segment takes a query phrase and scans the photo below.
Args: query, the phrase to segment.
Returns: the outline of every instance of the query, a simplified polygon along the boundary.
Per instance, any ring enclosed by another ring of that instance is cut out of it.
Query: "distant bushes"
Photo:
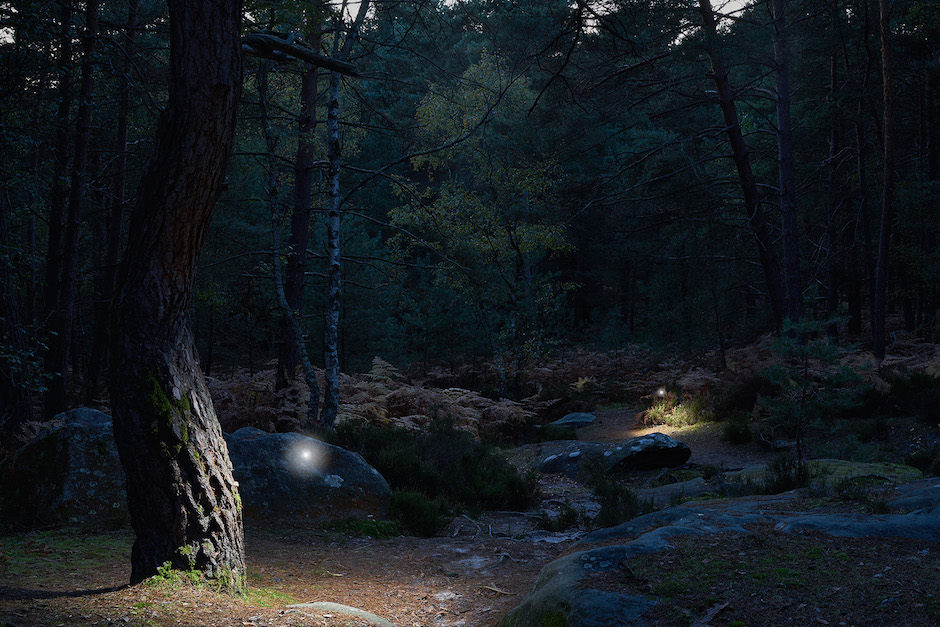
[[[433,535],[443,527],[452,511],[472,511],[503,509],[524,510],[534,502],[535,479],[523,477],[493,448],[478,441],[470,434],[455,428],[447,420],[435,420],[423,431],[410,431],[398,428],[382,428],[371,426],[340,426],[334,434],[333,443],[349,450],[358,452],[386,478],[393,490],[391,507],[392,515],[407,530],[418,535]]]

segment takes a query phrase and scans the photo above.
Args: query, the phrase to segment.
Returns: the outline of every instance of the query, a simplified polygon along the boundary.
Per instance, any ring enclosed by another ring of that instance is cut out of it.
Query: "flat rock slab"
[[[682,466],[689,458],[692,452],[688,446],[658,432],[615,443],[606,443],[571,441],[556,443],[556,452],[541,459],[536,465],[536,471],[551,474],[561,474],[576,479],[583,479],[590,474],[590,470],[599,466],[606,472],[618,470],[668,468]]]
[[[306,613],[305,610],[312,610],[321,613],[340,614],[354,618],[376,627],[395,627],[395,625],[388,620],[366,611],[356,608],[336,603],[328,602],[314,602],[310,603],[293,604],[286,607]]]
[[[686,504],[651,513],[612,528],[597,530],[584,536],[577,546],[606,543],[600,548],[586,548],[553,561],[542,570],[528,595],[499,623],[503,627],[540,627],[547,624],[588,627],[618,624],[640,626],[649,624],[642,615],[657,602],[647,597],[618,591],[608,583],[621,577],[622,564],[635,556],[658,552],[668,548],[670,538],[685,535],[715,535],[723,533],[751,533],[745,526],[757,523],[772,523],[776,532],[792,533],[810,529],[841,537],[903,537],[935,542],[940,540],[940,480],[928,479],[899,487],[887,506],[901,512],[911,505],[928,505],[905,513],[870,516],[843,514],[824,514],[784,511],[779,505],[796,500],[797,492],[771,496]],[[612,607],[618,608],[616,617],[609,613]]]
[[[651,500],[655,507],[664,507],[670,505],[674,498],[694,498],[713,490],[701,476],[693,479],[653,488],[638,489],[636,492],[637,496],[645,500]]]
[[[561,418],[548,424],[561,427],[577,428],[592,425],[596,420],[596,415],[591,413],[578,412],[574,412],[568,414]]]
[[[923,478],[923,473],[917,469],[903,464],[854,462],[850,461],[833,459],[817,459],[808,461],[810,474],[832,485],[847,479],[869,478],[873,481],[881,480],[885,484],[900,484],[918,480]],[[733,481],[762,480],[768,472],[765,465],[753,465],[737,471],[731,471],[724,473],[725,479]]]

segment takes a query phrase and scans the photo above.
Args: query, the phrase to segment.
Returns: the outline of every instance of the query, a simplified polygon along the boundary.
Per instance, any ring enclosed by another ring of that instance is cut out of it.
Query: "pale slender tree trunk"
[[[894,101],[893,60],[890,19],[890,0],[880,0],[880,38],[882,50],[882,72],[884,117],[883,128],[883,192],[877,262],[875,272],[875,288],[873,301],[872,340],[872,352],[877,359],[883,359],[885,355],[886,327],[886,306],[890,242],[894,212],[895,175],[894,170],[894,126],[895,122]]]
[[[320,416],[320,423],[326,429],[331,429],[338,413],[339,392],[338,388],[339,372],[339,357],[338,334],[341,305],[341,252],[340,169],[341,149],[339,133],[339,95],[341,80],[341,74],[331,71],[329,88],[327,126],[329,169],[329,207],[327,217],[327,260],[328,290],[324,337],[324,353],[325,359],[323,407]]]
[[[342,75],[331,70],[329,88],[327,126],[327,141],[329,165],[329,207],[327,217],[327,259],[328,291],[324,333],[324,397],[320,417],[320,425],[327,430],[332,429],[338,413],[339,393],[339,328],[341,308],[341,222],[342,218],[341,207],[343,200],[340,196],[341,147],[339,131],[339,101]],[[341,50],[335,57],[341,61],[346,61],[361,28],[362,23],[369,10],[369,0],[362,0],[355,21],[349,28]],[[340,30],[337,26],[337,37]]]
[[[115,437],[126,479],[129,512],[136,537],[131,556],[131,582],[137,582],[154,574],[164,563],[179,569],[195,569],[229,589],[244,587],[245,565],[241,504],[227,449],[201,370],[191,330],[190,316],[196,267],[216,199],[219,195],[233,141],[241,83],[240,3],[226,0],[170,0],[170,81],[167,107],[159,120],[154,151],[143,178],[131,219],[128,248],[122,262],[112,324],[110,384]]]

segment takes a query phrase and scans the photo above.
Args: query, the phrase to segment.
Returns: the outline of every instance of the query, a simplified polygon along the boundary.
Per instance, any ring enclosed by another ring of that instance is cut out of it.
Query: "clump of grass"
[[[661,424],[673,427],[683,427],[714,420],[714,414],[709,407],[708,400],[704,395],[696,394],[684,399],[679,392],[663,389],[654,399],[650,408],[643,413],[644,422],[648,424]]]
[[[784,455],[776,458],[768,464],[764,481],[764,492],[768,494],[776,494],[808,486],[811,478],[808,465],[805,461],[793,456]]]
[[[580,517],[577,511],[568,504],[565,504],[557,516],[553,516],[549,513],[545,511],[541,512],[539,524],[540,528],[550,532],[559,532],[567,530],[577,526]]]

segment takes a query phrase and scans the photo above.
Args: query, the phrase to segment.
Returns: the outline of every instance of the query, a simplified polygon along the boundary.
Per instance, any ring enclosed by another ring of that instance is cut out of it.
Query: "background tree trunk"
[[[317,124],[316,113],[319,71],[317,66],[306,63],[301,84],[301,108],[298,120],[298,142],[295,166],[294,200],[285,273],[284,293],[291,312],[302,312],[305,273],[307,269],[307,249],[309,237],[312,192],[316,158],[315,133]],[[282,387],[295,377],[297,368],[301,363],[301,352],[299,344],[304,339],[294,334],[294,313],[281,313],[281,335],[283,340],[279,354],[276,375],[277,386]],[[320,0],[313,0],[307,22],[307,40],[312,50],[319,52],[321,45],[324,9]],[[310,392],[319,398],[319,390]],[[311,385],[316,385],[315,378]]]
[[[127,155],[128,119],[130,111],[130,84],[129,75],[132,70],[131,57],[135,41],[138,0],[129,0],[123,45],[126,55],[120,68],[118,113],[116,123],[117,136],[115,143],[116,155],[106,234],[106,248],[95,313],[91,358],[89,362],[87,389],[89,399],[96,393],[106,357],[104,350],[107,344],[107,332],[110,303],[113,298],[124,218],[125,191],[127,176]]]
[[[719,104],[724,120],[733,158],[740,181],[749,227],[757,241],[759,259],[764,273],[772,313],[776,328],[780,330],[786,310],[786,295],[771,235],[764,216],[756,179],[751,166],[750,157],[742,133],[725,63],[717,48],[717,26],[709,0],[698,0],[706,42],[705,46],[712,66],[712,76],[717,88]]]
[[[884,113],[883,134],[883,195],[873,300],[872,339],[872,352],[877,359],[883,359],[885,355],[887,281],[891,232],[894,215],[894,189],[895,185],[894,164],[894,88],[892,70],[893,59],[892,50],[890,16],[890,0],[880,0],[880,34],[882,50],[882,72]]]
[[[87,174],[94,79],[94,60],[97,44],[98,0],[87,0],[86,7],[82,51],[81,78],[74,150],[70,179],[67,214],[65,220],[61,251],[61,265],[55,311],[52,328],[56,336],[50,347],[52,372],[46,409],[47,417],[68,409],[69,367],[70,357],[77,357],[79,351],[72,351],[74,314],[77,287],[76,280],[79,253],[78,249]],[[73,376],[79,376],[78,369],[73,369]]]
[[[788,319],[794,322],[799,321],[803,314],[802,282],[800,268],[799,225],[796,204],[796,189],[791,114],[790,108],[789,53],[786,18],[786,0],[773,0],[774,45],[777,125],[779,187],[784,247],[784,272]]]
[[[72,37],[71,28],[72,10],[70,2],[62,2],[60,6],[60,45],[56,65],[57,94],[56,135],[53,151],[54,161],[49,202],[49,216],[45,289],[46,314],[51,318],[53,333],[59,317],[61,289],[61,274],[63,254],[63,222],[68,195],[67,178],[71,129],[71,93]],[[67,363],[67,355],[63,358],[62,353],[68,349],[64,339],[52,336],[49,340],[49,348],[45,357],[45,370],[51,376],[44,402],[43,415],[47,420],[66,408],[64,377],[67,373],[61,371],[62,363]]]
[[[181,569],[194,568],[234,589],[243,586],[245,567],[240,501],[227,450],[199,364],[190,327],[194,275],[214,203],[218,197],[232,145],[241,86],[240,2],[170,0],[170,80],[168,104],[159,122],[154,152],[143,179],[130,224],[130,242],[121,270],[112,329],[111,392],[115,436],[127,480],[128,504],[136,539],[132,551],[132,583],[153,575],[164,562]]]
[[[329,207],[327,217],[327,267],[328,283],[327,306],[324,328],[324,386],[323,405],[320,415],[320,425],[327,430],[332,429],[338,413],[339,393],[339,327],[341,308],[341,242],[340,238],[342,217],[341,208],[343,200],[340,195],[341,148],[339,126],[339,103],[342,75],[337,71],[331,71],[328,96],[327,143],[329,166]],[[370,0],[362,0],[355,21],[348,29],[342,48],[334,57],[343,62],[347,60],[353,44],[357,38],[364,19],[369,10]],[[337,20],[336,30],[337,38],[341,29]]]
[[[329,162],[329,209],[327,217],[327,236],[328,256],[327,260],[328,290],[324,337],[324,352],[325,360],[323,405],[320,416],[320,424],[327,429],[331,429],[338,412],[338,384],[339,370],[338,333],[341,304],[341,254],[340,243],[341,221],[339,187],[340,183],[340,145],[338,116],[339,112],[339,90],[342,76],[336,72],[331,72],[330,77],[327,126]]]

